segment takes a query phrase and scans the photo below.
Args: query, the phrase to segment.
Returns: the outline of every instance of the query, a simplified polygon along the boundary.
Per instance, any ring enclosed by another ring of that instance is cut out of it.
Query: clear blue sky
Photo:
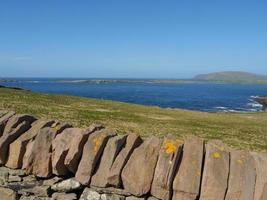
[[[25,0],[9,1],[0,1],[0,77],[110,77],[187,78],[199,73],[229,70],[240,70],[258,73],[267,74],[267,1],[247,0],[194,0],[120,0],[86,0],[82,1],[64,0],[29,1]]]

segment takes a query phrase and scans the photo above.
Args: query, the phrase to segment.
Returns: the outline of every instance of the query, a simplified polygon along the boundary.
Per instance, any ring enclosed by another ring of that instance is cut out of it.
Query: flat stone
[[[71,179],[64,180],[58,183],[54,184],[51,188],[53,191],[62,192],[70,192],[81,189],[81,184],[73,178],[69,178]]]
[[[107,178],[113,163],[116,158],[116,157],[121,150],[126,141],[127,136],[125,135],[121,136],[116,136],[112,138],[108,141],[103,154],[100,161],[100,164],[95,174],[92,176],[91,185],[99,187],[104,187],[108,186],[108,182]]]
[[[125,200],[125,197],[120,195],[112,194],[101,194],[101,198],[99,199],[104,200]]]
[[[77,194],[73,193],[67,193],[69,194],[63,193],[53,193],[52,195],[52,199],[55,200],[76,200],[77,198]]]
[[[254,191],[256,178],[256,174],[254,161],[252,157],[248,152],[242,151],[236,151],[234,150],[230,152],[230,171],[228,183],[228,188],[225,200],[231,200],[235,199],[244,200],[254,200]]]
[[[158,198],[151,196],[146,199],[148,200],[160,200]]]
[[[0,121],[0,139],[3,134],[4,130],[4,129],[9,119],[14,115],[15,115],[15,112],[5,112],[2,116],[1,114]]]
[[[34,195],[40,197],[49,197],[51,193],[51,191],[50,186],[46,186],[40,185],[42,186],[36,186],[32,188],[27,189],[23,189],[22,192],[32,195]]]
[[[216,140],[211,140],[206,146],[206,153],[204,167],[202,182],[200,200],[214,199],[219,200],[224,200],[227,188],[228,177],[229,173],[229,166],[230,162],[229,157],[229,152],[227,147],[220,141]]]
[[[47,178],[48,178],[52,176],[52,165],[51,161],[52,147],[52,142],[56,135],[60,133],[66,128],[70,127],[70,125],[63,123],[57,123],[55,126],[47,127],[40,130],[35,139],[33,145],[31,149],[31,153],[28,160],[28,165],[26,169],[27,174],[32,174],[38,177]]]
[[[31,123],[36,120],[35,118],[29,115],[13,115],[8,121],[6,125],[2,136],[0,139],[0,165],[4,165],[6,163],[8,156],[9,149],[9,145],[14,141],[21,135],[27,131],[31,126]]]
[[[75,176],[76,180],[77,180],[84,185],[89,185],[91,180],[92,175],[95,173],[96,168],[97,164],[101,157],[105,146],[109,138],[114,136],[115,134],[109,131],[104,129],[104,130],[97,131],[90,135],[83,149],[83,154],[81,159]]]
[[[59,177],[55,176],[57,177],[50,178],[52,179],[47,179],[43,181],[43,185],[50,186],[51,186],[59,182],[63,181],[63,179]]]
[[[102,193],[107,194],[115,194],[123,196],[131,196],[132,194],[128,192],[123,189],[110,187],[102,188],[91,186],[90,187],[90,188],[99,193],[104,194]]]
[[[173,186],[173,195],[172,199],[174,200],[178,199],[191,200],[195,200],[199,194],[201,177],[202,166],[204,153],[204,141],[201,139],[196,137],[192,137],[187,139],[186,139],[184,144],[183,149],[182,159],[177,173],[174,179]]]
[[[267,160],[267,156],[264,154],[252,152],[251,155],[253,156],[255,163],[257,177],[256,180],[255,189],[254,200],[266,200],[267,198]]]
[[[78,136],[76,134],[77,139],[73,140],[71,140],[70,146],[64,162],[65,166],[69,169],[68,170],[74,174],[76,173],[78,166],[82,156],[83,148],[88,139],[89,135],[96,131],[98,131],[104,128],[102,125],[98,124],[92,124],[86,129]]]
[[[9,154],[8,159],[6,165],[7,167],[15,169],[20,168],[22,168],[23,158],[24,155],[26,151],[26,147],[28,143],[31,139],[35,138],[38,133],[42,128],[51,126],[55,121],[53,120],[48,120],[40,119],[34,122],[29,130],[23,134],[12,143],[10,144],[9,149]]]
[[[156,167],[151,189],[151,194],[156,197],[163,200],[169,200],[171,197],[172,184],[175,176],[182,150],[183,142],[179,140],[175,137],[171,135],[167,135],[165,138],[160,150],[158,161]]]
[[[15,200],[17,199],[17,195],[16,192],[13,191],[13,190],[6,188],[0,187],[0,198],[4,200]]]
[[[107,185],[110,186],[119,188],[122,184],[121,175],[123,169],[130,157],[135,148],[137,148],[142,143],[142,139],[138,136],[134,134],[131,134],[127,136],[126,143],[122,150],[119,153],[112,165],[107,176]]]
[[[16,176],[13,175],[9,175],[8,180],[8,182],[21,182],[22,180],[22,178],[18,176],[14,175]]]
[[[122,172],[122,179],[125,190],[129,192],[138,197],[142,196],[148,193],[150,190],[157,161],[161,143],[160,139],[153,136],[146,140],[139,147],[135,149],[124,168]]]
[[[72,173],[75,173],[77,169],[80,159],[82,155],[82,150],[85,143],[88,138],[89,135],[100,128],[100,126],[93,125],[88,128],[89,129],[71,128],[65,129],[62,133],[56,136],[52,143],[52,162],[53,174],[62,176],[68,174],[70,169]]]
[[[146,198],[144,197],[140,197],[130,196],[125,198],[127,199],[125,200],[146,200]]]
[[[27,182],[25,183],[30,182],[36,182],[37,180],[35,176],[31,175],[23,177],[23,182]]]
[[[80,198],[80,200],[99,200],[101,199],[101,195],[99,193],[88,188],[85,188]]]

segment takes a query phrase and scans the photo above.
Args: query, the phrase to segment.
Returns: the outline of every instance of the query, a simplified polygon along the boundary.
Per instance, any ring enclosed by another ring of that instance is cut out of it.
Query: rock
[[[81,184],[73,178],[69,178],[71,179],[64,180],[61,182],[55,184],[50,188],[54,191],[61,192],[70,192],[81,189]]]
[[[91,178],[95,171],[98,162],[103,152],[103,150],[109,138],[115,135],[115,134],[109,131],[104,129],[105,130],[97,131],[90,135],[83,149],[83,154],[80,162],[75,176],[76,180],[77,180],[84,185],[89,185]]]
[[[178,167],[178,163],[181,155],[183,143],[182,141],[178,140],[173,136],[171,135],[167,135],[161,147],[158,160],[156,167],[151,189],[151,194],[156,197],[163,200],[169,200],[171,196],[172,184]]]
[[[36,186],[32,188],[24,189],[21,191],[23,192],[27,194],[28,194],[40,197],[49,197],[51,195],[51,191],[50,186],[46,186],[40,185],[42,186]]]
[[[148,200],[159,200],[155,197],[151,196],[146,199]]]
[[[252,152],[251,155],[252,155],[255,162],[256,172],[257,175],[255,187],[254,200],[266,200],[267,198],[267,191],[266,193],[267,187],[267,156],[264,154]]]
[[[104,200],[125,200],[125,197],[123,196],[118,195],[114,194],[101,194],[101,198],[99,199]]]
[[[4,200],[15,200],[17,199],[17,195],[16,192],[13,191],[13,190],[6,188],[0,187],[0,198]]]
[[[134,195],[139,197],[148,193],[150,190],[155,168],[157,163],[158,156],[160,148],[161,142],[159,139],[153,136],[147,140],[137,148],[135,149],[124,168],[122,172],[122,180],[125,190],[133,194]]]
[[[55,126],[49,127],[44,128],[40,130],[35,139],[31,150],[31,153],[28,160],[28,165],[26,169],[27,174],[33,174],[36,176],[44,178],[48,178],[52,176],[52,166],[51,159],[52,141],[55,137],[57,134],[61,133],[64,129],[69,127],[71,125],[58,123]]]
[[[63,179],[59,177],[52,177],[54,178],[44,180],[43,183],[43,185],[47,186],[51,186],[57,183],[62,181]]]
[[[19,200],[53,200],[53,199],[48,197],[44,197],[30,196],[21,196]]]
[[[122,150],[119,153],[112,165],[107,176],[108,176],[107,181],[107,185],[119,188],[120,187],[122,183],[121,178],[121,173],[126,163],[129,159],[130,156],[136,147],[137,148],[142,142],[142,141],[140,137],[135,135],[136,134],[131,134],[127,136],[126,143]]]
[[[55,200],[76,200],[77,198],[77,194],[73,193],[67,193],[69,194],[63,193],[53,193],[52,195],[52,199]]]
[[[42,128],[51,126],[55,121],[51,120],[38,119],[40,120],[34,121],[31,128],[12,143],[10,144],[9,149],[9,154],[8,159],[6,165],[7,167],[15,169],[20,168],[22,168],[23,158],[24,155],[26,151],[26,147],[28,143],[31,139],[35,138],[37,134]]]
[[[24,133],[31,127],[31,123],[36,120],[35,118],[29,115],[15,115],[11,117],[6,124],[2,137],[0,139],[0,165],[2,165],[6,163],[8,155],[9,147],[10,144],[14,141],[21,135]]]
[[[82,150],[85,143],[88,138],[89,134],[90,134],[96,130],[100,129],[100,126],[93,125],[88,128],[89,129],[71,128],[65,129],[62,133],[56,136],[55,140],[53,140],[52,145],[52,164],[53,172],[55,175],[59,175],[61,176],[66,175],[71,169],[71,172],[75,173],[76,171],[82,154]]]
[[[31,175],[23,177],[23,182],[27,183],[28,182],[37,182],[37,180],[35,176]]]
[[[82,156],[83,148],[88,139],[88,136],[93,133],[93,132],[98,131],[104,128],[102,125],[97,124],[93,124],[90,126],[85,130],[78,136],[75,137],[78,137],[74,140],[71,140],[71,142],[70,147],[66,156],[64,164],[68,169],[68,170],[74,174],[76,173],[80,160]]]
[[[99,193],[88,188],[85,188],[80,198],[80,200],[99,200],[101,199],[101,195]]]
[[[227,188],[227,184],[229,172],[229,152],[225,146],[222,142],[217,140],[214,140],[207,143],[206,148],[206,155],[205,159],[203,175],[202,179],[201,192],[200,200],[214,199],[219,200],[224,200]]]
[[[95,174],[92,176],[91,185],[99,187],[104,187],[108,186],[108,182],[107,177],[109,173],[113,163],[116,158],[116,157],[122,148],[126,141],[127,136],[125,135],[121,136],[117,136],[110,139],[109,140],[107,143],[100,161],[100,164]]]
[[[10,118],[14,115],[15,115],[15,112],[5,112],[3,113],[5,114],[1,115],[0,120],[0,139],[3,134],[4,130],[4,129],[6,125],[6,124]]]
[[[240,151],[231,151],[230,154],[230,171],[228,183],[228,188],[225,200],[231,200],[235,199],[244,200],[253,200],[254,198],[254,192],[256,177],[256,173],[254,163],[254,161],[252,157],[248,152]]]
[[[91,186],[90,187],[90,188],[99,193],[101,194],[105,193],[103,194],[114,194],[122,196],[131,196],[132,194],[128,192],[123,189],[110,187],[102,188]]]
[[[125,200],[146,200],[146,198],[144,197],[140,197],[130,196],[125,198],[127,199]]]
[[[195,137],[191,137],[186,140],[183,147],[182,159],[179,167],[178,172],[175,177],[173,183],[173,200],[180,199],[191,200],[195,200],[199,194],[201,177],[202,166],[204,153],[204,142],[202,139]]]
[[[8,182],[21,182],[22,180],[22,178],[18,176],[14,175],[16,176],[13,175],[9,175],[8,180]]]
[[[30,160],[29,160],[31,156],[32,152],[32,150],[34,143],[35,139],[31,139],[26,146],[25,154],[24,154],[23,158],[22,169],[25,169],[29,167],[30,165]]]

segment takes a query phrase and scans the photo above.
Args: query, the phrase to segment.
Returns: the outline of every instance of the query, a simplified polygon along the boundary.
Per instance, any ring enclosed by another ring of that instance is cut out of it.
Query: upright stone
[[[95,172],[98,161],[99,161],[107,142],[109,138],[114,136],[115,134],[109,131],[104,129],[104,130],[97,131],[90,135],[83,149],[83,154],[79,164],[78,169],[75,176],[76,180],[77,180],[84,185],[89,185],[91,180],[91,178],[94,173]]]
[[[126,143],[125,145],[116,158],[109,171],[107,181],[107,185],[118,188],[120,187],[122,183],[121,178],[121,173],[125,165],[126,164],[135,148],[136,148],[142,143],[142,139],[138,136],[134,134],[131,134],[127,136]]]
[[[67,163],[69,164],[68,166],[74,170],[77,168],[84,144],[88,138],[89,135],[97,129],[97,126],[94,125],[87,129],[73,128],[71,128],[65,129],[62,133],[56,136],[52,143],[52,162],[53,174],[62,176],[67,174],[69,171],[67,165],[65,165],[66,157],[68,157]]]
[[[112,138],[108,141],[103,153],[103,154],[99,163],[99,166],[96,172],[92,177],[91,185],[93,186],[100,187],[106,187],[108,186],[108,182],[107,177],[109,173],[113,163],[126,141],[126,135],[122,135],[124,136],[116,136]]]
[[[253,156],[255,163],[257,177],[256,180],[255,189],[254,200],[266,200],[267,198],[267,156],[263,154],[254,152],[250,154]]]
[[[172,199],[174,200],[178,199],[185,200],[196,200],[199,195],[201,178],[202,165],[203,161],[204,153],[204,142],[202,139],[195,137],[191,137],[186,140],[183,147],[182,159],[173,183],[173,195]]]
[[[146,194],[150,191],[154,173],[158,158],[158,156],[161,144],[161,141],[157,138],[153,136],[147,140],[137,148],[134,151],[122,172],[122,180],[125,190],[136,196],[142,196]]]
[[[206,147],[206,154],[202,182],[201,189],[201,193],[200,200],[224,200],[227,188],[228,177],[229,173],[229,152],[228,150],[222,142],[217,140],[213,140],[208,143]]]
[[[178,167],[178,164],[181,154],[183,142],[171,135],[167,135],[161,147],[158,160],[156,167],[151,189],[151,194],[155,197],[159,199],[165,200],[169,200],[171,197],[172,184]]]
[[[252,157],[248,152],[242,151],[236,151],[234,150],[230,152],[230,171],[228,183],[228,188],[225,200],[254,200],[254,192],[256,177],[256,173],[254,163],[254,161]]]
[[[88,136],[94,132],[100,130],[104,128],[102,125],[97,124],[93,124],[83,132],[78,136],[76,136],[80,138],[71,141],[69,150],[66,156],[64,163],[68,170],[75,174],[77,170],[78,166],[79,163],[82,156],[83,148],[85,144],[88,139]]]
[[[52,145],[52,141],[55,137],[56,135],[60,133],[66,128],[71,127],[67,124],[62,124],[57,122],[56,124],[51,127],[47,127],[40,130],[34,141],[29,159],[29,163],[25,171],[29,174],[33,174],[38,177],[47,178],[51,177],[52,173],[51,153]]]
[[[22,168],[23,158],[24,155],[26,151],[26,147],[29,141],[33,138],[35,138],[38,132],[42,128],[51,126],[55,121],[51,120],[38,119],[40,120],[34,121],[31,128],[12,143],[10,144],[9,149],[9,154],[8,159],[6,165],[7,167],[15,169],[20,168]]]
[[[15,112],[5,112],[5,114],[4,112],[2,116],[1,114],[0,121],[0,139],[3,134],[4,130],[4,129],[6,125],[6,124],[10,118],[14,115],[15,115]]]
[[[31,126],[31,123],[36,120],[33,116],[27,115],[13,115],[8,121],[5,127],[4,132],[1,138],[0,139],[0,165],[2,165],[6,163],[8,155],[9,149],[9,145],[14,141],[21,135],[27,131]]]

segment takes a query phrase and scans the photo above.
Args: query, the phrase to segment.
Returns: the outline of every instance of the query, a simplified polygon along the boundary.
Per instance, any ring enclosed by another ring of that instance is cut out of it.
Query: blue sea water
[[[261,105],[257,104],[253,99],[254,96],[263,95],[267,95],[267,85],[216,84],[200,84],[192,83],[177,84],[141,83],[103,83],[99,84],[95,83],[70,83],[58,82],[57,79],[48,79],[33,78],[29,79],[17,79],[13,82],[0,83],[2,85],[22,88],[38,92],[62,94],[86,97],[90,97],[100,99],[105,99],[138,104],[159,106],[166,108],[178,108],[211,112],[256,112],[261,110]]]

